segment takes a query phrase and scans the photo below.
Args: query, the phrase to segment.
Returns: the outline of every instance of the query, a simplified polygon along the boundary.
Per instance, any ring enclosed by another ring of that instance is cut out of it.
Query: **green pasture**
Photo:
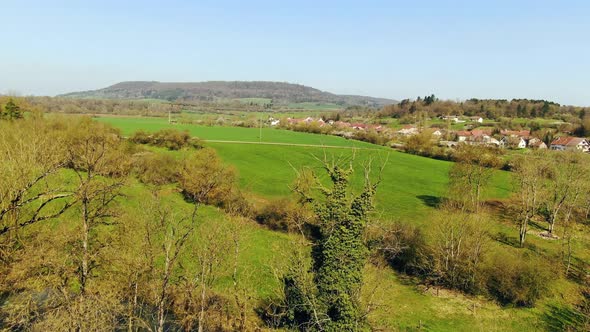
[[[329,135],[310,134],[285,130],[270,128],[253,128],[235,127],[205,126],[186,124],[169,124],[167,118],[148,118],[116,117],[98,117],[97,121],[109,123],[122,131],[123,135],[128,136],[139,130],[143,130],[151,132],[166,128],[172,128],[180,130],[187,130],[191,135],[206,140],[240,141],[249,142],[268,142],[279,143],[320,145],[381,149],[385,148],[367,143],[351,140]]]

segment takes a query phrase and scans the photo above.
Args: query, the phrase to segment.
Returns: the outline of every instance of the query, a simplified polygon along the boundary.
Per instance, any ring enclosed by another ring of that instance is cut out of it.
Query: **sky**
[[[550,100],[569,105],[590,106],[590,1],[500,0],[455,1],[447,0],[384,1],[280,0],[154,1],[148,0],[59,1],[0,0],[0,93],[47,95],[102,88],[121,81],[142,80],[170,82],[185,82],[215,80],[265,80],[303,84],[330,92],[400,99],[434,94],[441,99],[460,100],[471,98],[525,98]]]

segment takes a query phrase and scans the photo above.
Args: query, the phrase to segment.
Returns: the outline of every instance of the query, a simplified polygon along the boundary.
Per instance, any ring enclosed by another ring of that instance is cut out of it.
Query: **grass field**
[[[337,137],[301,133],[272,129],[263,129],[263,142],[318,144],[350,147],[354,146],[367,149],[332,149],[316,147],[262,145],[256,144],[206,143],[216,150],[223,160],[238,170],[240,184],[254,203],[265,202],[291,195],[289,186],[296,177],[295,169],[305,166],[319,170],[324,153],[330,158],[351,159],[354,153],[354,165],[358,171],[366,159],[374,158],[374,167],[387,160],[376,200],[375,220],[385,224],[397,220],[428,227],[435,210],[432,205],[445,195],[448,182],[448,171],[452,163],[402,153],[365,143],[345,140]],[[417,281],[386,269],[367,266],[366,277],[368,285],[378,285],[375,297],[380,306],[369,316],[374,326],[386,331],[527,331],[558,330],[569,317],[572,305],[564,299],[575,298],[576,285],[572,282],[561,279],[552,286],[553,291],[534,308],[518,308],[502,307],[484,298],[467,296],[454,292],[441,290],[440,294],[424,290]],[[249,248],[240,259],[242,265],[250,267],[253,278],[247,283],[259,299],[267,298],[278,285],[271,272],[273,266],[279,266],[285,259],[283,254],[296,244],[290,235],[269,231],[253,223],[244,226],[244,240]],[[127,135],[139,129],[152,131],[168,127],[186,129],[192,134],[205,139],[247,141],[257,141],[259,133],[257,128],[210,127],[185,125],[169,126],[165,119],[129,118],[99,118],[121,129]],[[486,194],[487,198],[502,200],[510,195],[511,189],[510,173],[497,171],[490,190]],[[541,255],[557,255],[560,244],[556,241],[547,241],[531,235],[526,249]],[[507,234],[508,238],[515,238],[518,232],[511,221],[494,218],[488,220],[491,234]],[[227,222],[222,213],[212,208],[202,210],[208,222]],[[495,241],[490,246],[489,251],[519,250],[507,244]],[[577,252],[588,253],[588,244],[584,238],[575,243]],[[353,180],[354,187],[359,188],[362,182],[361,174],[357,171]],[[532,224],[531,233],[538,233],[542,229]],[[168,152],[180,156],[181,152]],[[141,188],[136,195],[141,196]]]
[[[358,141],[350,140],[335,136],[325,135],[310,134],[270,128],[252,128],[234,127],[204,126],[184,124],[169,124],[167,119],[163,118],[101,117],[95,120],[110,123],[115,127],[121,129],[123,135],[130,135],[138,130],[155,131],[165,128],[174,128],[180,130],[187,130],[191,135],[206,140],[226,140],[230,141],[265,142],[322,145],[367,148],[375,149],[376,148],[385,148]]]
[[[295,170],[305,166],[317,168],[322,165],[317,159],[323,159],[325,154],[330,158],[350,159],[354,153],[354,164],[358,171],[353,182],[358,188],[361,184],[360,167],[370,158],[374,159],[375,173],[378,164],[387,161],[377,199],[377,211],[386,219],[410,219],[421,222],[431,209],[430,205],[444,196],[448,180],[447,175],[451,163],[398,152],[372,144],[325,135],[319,135],[267,128],[262,129],[262,142],[267,142],[357,147],[372,150],[328,149],[313,147],[234,144],[226,143],[209,143],[225,161],[238,169],[241,186],[248,191],[270,199],[282,197],[290,193],[289,186],[296,177]],[[166,120],[154,118],[108,118],[104,117],[97,120],[108,122],[122,130],[126,136],[140,129],[152,131],[168,127],[188,130],[192,135],[211,140],[246,141],[259,141],[259,130],[255,128],[215,127],[188,125],[169,125]],[[508,173],[498,171],[492,190],[488,193],[489,197],[503,198],[508,195],[510,188]]]
[[[332,103],[322,103],[306,102],[302,102],[300,103],[291,103],[287,105],[288,110],[289,109],[293,109],[312,110],[323,110],[327,111],[332,110],[339,110],[343,109],[343,106]]]

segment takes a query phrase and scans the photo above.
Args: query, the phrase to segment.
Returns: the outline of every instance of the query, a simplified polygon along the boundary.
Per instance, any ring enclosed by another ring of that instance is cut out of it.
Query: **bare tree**
[[[68,209],[73,204],[71,199],[72,193],[59,184],[55,182],[56,174],[66,163],[64,137],[62,133],[53,128],[54,124],[36,116],[16,122],[0,122],[0,154],[2,158],[0,165],[0,235],[8,234],[10,238],[14,239],[16,230],[39,221],[51,219],[60,215]]]
[[[96,266],[95,256],[91,237],[95,228],[101,225],[108,224],[114,215],[113,206],[117,197],[121,195],[120,190],[125,181],[125,177],[110,177],[114,174],[119,175],[119,168],[125,164],[124,156],[120,152],[120,138],[108,127],[92,123],[88,120],[76,124],[75,129],[70,128],[67,144],[68,164],[75,172],[77,180],[76,199],[80,204],[82,227],[80,236],[81,244],[79,278],[81,294],[84,295],[90,274]]]
[[[515,159],[513,168],[515,176],[515,183],[518,200],[516,206],[519,229],[519,242],[521,247],[524,246],[528,229],[528,224],[537,213],[540,205],[542,188],[547,168],[545,155],[541,153],[536,153],[529,156],[520,156]]]
[[[548,231],[549,235],[552,235],[559,216],[564,206],[568,204],[568,200],[577,199],[577,188],[584,179],[578,179],[579,174],[584,174],[582,170],[583,166],[583,154],[574,152],[565,152],[563,153],[554,153],[550,155],[551,166],[548,172],[548,181],[544,182],[544,188],[543,203],[547,212],[547,220],[549,224]]]
[[[490,182],[495,170],[501,163],[497,149],[478,146],[461,145],[455,155],[456,161],[449,172],[450,182],[450,195],[455,201],[459,203],[462,211],[467,211],[471,210],[476,213],[479,212],[483,192]]]

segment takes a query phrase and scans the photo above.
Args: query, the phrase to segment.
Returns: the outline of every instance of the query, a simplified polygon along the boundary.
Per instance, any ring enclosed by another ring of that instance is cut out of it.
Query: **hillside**
[[[196,102],[201,101],[214,101],[228,99],[257,98],[264,98],[271,99],[274,104],[283,104],[307,102],[324,103],[333,103],[345,106],[360,105],[381,106],[397,102],[390,99],[351,95],[338,95],[323,91],[303,85],[279,82],[255,81],[250,82],[242,81],[224,81],[190,82],[183,83],[177,82],[133,81],[119,83],[102,89],[68,93],[59,97],[81,98],[128,99],[160,99],[174,101]]]

